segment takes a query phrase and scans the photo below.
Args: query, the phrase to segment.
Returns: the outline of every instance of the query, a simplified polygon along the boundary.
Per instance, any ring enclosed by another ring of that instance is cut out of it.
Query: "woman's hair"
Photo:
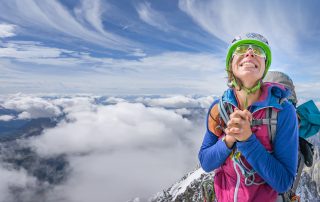
[[[242,87],[241,89],[242,84],[241,80],[235,77],[233,73],[232,66],[232,62],[233,58],[232,57],[229,63],[229,68],[225,71],[227,71],[228,78],[227,76],[227,83],[228,87],[233,88],[234,88],[239,91],[242,89]],[[239,85],[235,86],[233,82],[234,82],[234,81]]]

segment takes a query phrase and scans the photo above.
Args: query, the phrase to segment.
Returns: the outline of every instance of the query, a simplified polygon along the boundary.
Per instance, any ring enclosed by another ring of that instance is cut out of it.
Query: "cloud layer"
[[[5,100],[1,102],[0,103],[2,107],[19,112],[17,119],[32,119],[49,117],[49,118],[53,117],[57,117],[61,115],[62,115],[62,113],[59,107],[44,99],[43,98],[33,97],[25,95],[17,94],[18,95],[14,95],[10,96]]]
[[[35,118],[43,116],[55,117],[63,113],[67,116],[55,127],[44,131],[42,135],[31,137],[25,140],[20,140],[19,144],[25,147],[31,147],[41,158],[49,158],[61,155],[66,157],[71,171],[62,184],[56,185],[46,191],[44,196],[47,201],[75,201],[79,202],[91,200],[96,202],[108,200],[113,201],[125,201],[137,197],[147,198],[169,186],[197,165],[197,152],[202,140],[204,129],[203,121],[208,105],[214,99],[210,97],[201,97],[195,98],[182,96],[150,98],[143,97],[127,98],[106,98],[90,96],[67,97],[63,98],[55,97],[44,98],[20,95],[13,97],[2,98],[2,104],[8,108],[30,113],[30,118]],[[35,191],[38,184],[33,178],[24,172],[10,171],[6,168],[0,173],[11,173],[15,178],[24,175],[25,180],[17,185],[30,194],[30,199],[36,196]],[[3,190],[8,189],[10,181],[2,181],[0,185]],[[29,183],[33,184],[31,188],[27,188]]]

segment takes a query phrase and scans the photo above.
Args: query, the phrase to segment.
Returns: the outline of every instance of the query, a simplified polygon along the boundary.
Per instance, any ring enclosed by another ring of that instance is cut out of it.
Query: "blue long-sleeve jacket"
[[[273,153],[268,152],[264,146],[260,142],[254,133],[247,141],[240,142],[236,142],[233,148],[238,150],[264,181],[279,193],[283,193],[289,189],[294,181],[297,168],[298,156],[298,125],[296,113],[294,106],[290,103],[286,101],[280,105],[278,100],[288,95],[288,91],[277,86],[269,86],[264,88],[267,89],[267,96],[262,100],[252,104],[249,108],[252,113],[264,109],[268,107],[272,107],[279,110],[277,121],[276,134],[273,144]],[[207,122],[207,128],[202,145],[199,152],[199,157],[200,163],[203,169],[208,172],[220,167],[226,160],[229,156],[232,150],[227,147],[226,144],[208,129],[208,120]],[[222,98],[224,102],[228,102],[237,107],[238,104],[232,89],[227,90]],[[210,107],[209,112],[214,105],[218,103],[216,100]]]

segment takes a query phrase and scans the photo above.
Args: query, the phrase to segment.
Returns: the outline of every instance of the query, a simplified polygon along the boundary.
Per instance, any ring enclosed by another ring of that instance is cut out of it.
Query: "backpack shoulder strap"
[[[268,130],[269,135],[270,143],[273,144],[276,134],[277,124],[278,112],[277,110],[273,110],[271,107],[267,109],[266,114],[266,119],[269,119]],[[283,98],[278,100],[278,103],[281,105],[288,99],[284,98]]]
[[[270,118],[270,124],[268,126],[269,138],[272,145],[273,143],[276,135],[277,123],[278,111],[274,110],[271,108],[270,107],[267,111],[267,114]]]
[[[296,191],[299,183],[304,165],[304,157],[299,148],[298,153],[298,164],[296,176],[290,190],[289,190],[286,192],[281,194],[286,202],[292,201],[296,201],[297,197],[298,198],[300,197],[296,195]],[[276,133],[276,125],[272,126],[273,125],[270,125],[271,139],[269,140],[273,141],[270,143],[273,143]],[[271,119],[277,119],[278,111],[274,110],[272,110],[271,115]],[[284,98],[283,99],[279,99],[279,104],[282,105],[288,99]],[[298,201],[300,201],[299,199]]]
[[[264,119],[253,119],[251,125],[252,126],[267,125],[268,129],[268,134],[271,145],[274,141],[275,135],[276,135],[277,121],[278,112],[270,107],[266,109],[266,114]]]

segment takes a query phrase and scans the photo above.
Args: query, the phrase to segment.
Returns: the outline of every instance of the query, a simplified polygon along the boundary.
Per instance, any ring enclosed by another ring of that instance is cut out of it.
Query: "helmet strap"
[[[233,85],[235,87],[239,87],[241,91],[242,88],[246,93],[245,102],[244,101],[245,106],[244,104],[244,109],[247,109],[248,105],[248,97],[249,95],[254,93],[258,90],[259,90],[261,86],[262,80],[260,79],[256,85],[251,88],[248,88],[243,85],[242,84],[243,83],[239,82],[240,84],[238,84],[237,80],[233,74],[232,86]]]

